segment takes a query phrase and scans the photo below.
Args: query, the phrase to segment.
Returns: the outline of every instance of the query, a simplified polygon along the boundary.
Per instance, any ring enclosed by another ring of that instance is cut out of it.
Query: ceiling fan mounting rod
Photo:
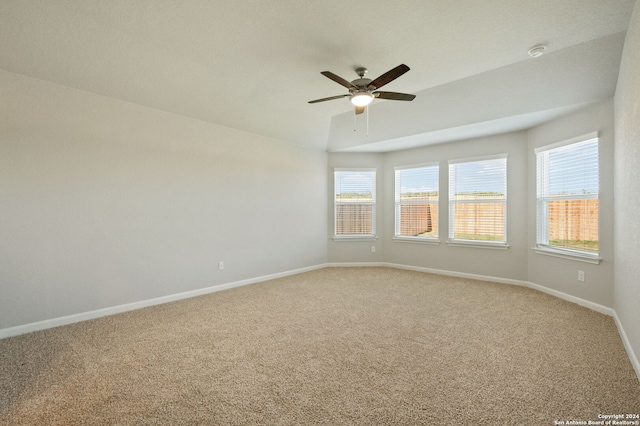
[[[364,67],[359,67],[358,69],[357,67],[355,71],[359,77],[362,78],[368,73],[368,69]]]

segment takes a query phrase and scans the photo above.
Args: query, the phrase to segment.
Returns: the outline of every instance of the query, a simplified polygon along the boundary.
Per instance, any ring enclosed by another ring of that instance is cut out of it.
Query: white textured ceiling
[[[525,128],[614,94],[624,35],[636,0],[457,0],[340,1],[336,0],[220,1],[208,0],[0,0],[0,69],[317,149],[356,151],[384,151]],[[346,89],[318,73],[327,69],[349,80],[356,78],[353,68],[367,66],[371,79],[402,63],[409,65],[411,71],[389,84],[385,90],[418,94],[413,102],[376,101],[370,108],[369,137],[363,129],[364,115],[358,117],[357,132],[353,131],[354,119],[348,99],[310,105],[308,100],[345,93]],[[526,51],[540,42],[548,45],[548,53],[540,58],[530,59]]]

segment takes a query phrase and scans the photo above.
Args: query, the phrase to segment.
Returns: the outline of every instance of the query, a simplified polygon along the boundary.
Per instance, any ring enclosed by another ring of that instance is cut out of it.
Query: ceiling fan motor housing
[[[374,80],[363,77],[368,73],[368,68],[361,67],[354,70],[360,78],[352,81],[351,83],[359,88],[358,92],[372,90],[376,89],[373,87],[369,87],[369,83]],[[357,91],[350,89],[351,93],[356,93]]]
[[[365,78],[362,78],[354,80],[351,83],[355,86],[356,86],[360,89],[359,91],[373,90],[374,89],[369,89],[369,84],[374,80],[366,78]],[[356,92],[355,90],[351,89],[352,93]]]

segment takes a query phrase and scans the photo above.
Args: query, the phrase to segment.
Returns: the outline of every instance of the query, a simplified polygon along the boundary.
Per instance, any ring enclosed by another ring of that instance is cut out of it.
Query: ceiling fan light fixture
[[[351,102],[356,106],[366,106],[370,104],[373,100],[375,96],[368,92],[361,91],[354,94],[350,97]]]

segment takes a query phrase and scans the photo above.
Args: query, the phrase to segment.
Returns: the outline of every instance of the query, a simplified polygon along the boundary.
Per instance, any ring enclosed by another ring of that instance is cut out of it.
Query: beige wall
[[[336,167],[377,167],[378,214],[377,241],[330,242],[328,258],[332,262],[358,262],[375,261],[518,280],[526,280],[526,256],[527,250],[526,231],[527,177],[526,173],[527,157],[526,132],[517,132],[509,134],[430,146],[408,150],[377,154],[329,153],[329,169]],[[447,184],[448,160],[502,154],[508,154],[508,184],[507,229],[509,248],[505,250],[498,250],[450,246],[446,243],[448,232],[448,199]],[[440,187],[438,215],[441,243],[433,245],[399,242],[394,240],[394,189],[394,167],[407,166],[435,162],[440,164]],[[333,229],[333,217],[330,211],[329,234]],[[333,186],[332,180],[329,186],[329,199],[331,199]],[[376,253],[371,253],[372,245],[376,245]]]
[[[640,378],[640,366],[637,357],[640,357],[640,3],[636,5],[628,30],[615,97],[615,266],[615,310],[626,333],[626,337],[636,356],[636,371]]]
[[[608,99],[529,130],[408,150],[377,154],[329,153],[329,167],[376,167],[378,171],[378,239],[373,241],[330,242],[328,258],[332,262],[353,262],[376,261],[463,273],[482,275],[509,280],[525,281],[609,308],[613,308],[613,242],[613,99]],[[600,138],[600,209],[599,232],[601,263],[597,265],[538,254],[531,249],[536,245],[536,185],[535,148],[590,133],[598,131]],[[448,186],[447,161],[452,160],[504,154],[508,157],[507,250],[462,247],[448,245]],[[398,242],[394,238],[394,167],[407,166],[434,162],[440,163],[439,225],[441,242],[435,245]],[[585,282],[578,281],[578,271],[585,271]],[[330,210],[329,233],[333,232],[333,218]],[[328,198],[332,196],[332,181],[330,181]],[[376,245],[376,253],[371,253],[371,245]]]
[[[334,168],[377,168],[376,179],[376,188],[378,196],[376,202],[376,213],[377,233],[379,234],[383,228],[384,212],[381,206],[385,203],[380,197],[382,189],[386,183],[383,178],[382,172],[383,168],[382,157],[378,154],[357,154],[353,154],[328,155],[327,171],[328,175],[326,190],[326,196],[329,201],[327,208],[326,240],[328,240],[328,262],[377,262],[382,261],[381,242],[379,238],[374,240],[342,241],[333,240],[335,215],[333,202],[334,194]],[[376,247],[375,252],[372,251],[372,247]]]
[[[326,153],[292,146],[287,143],[0,71],[0,292],[0,329],[87,312],[319,264],[326,262],[326,188],[327,182]],[[224,270],[218,270],[218,261],[225,261]]]
[[[608,307],[613,309],[613,269],[614,265],[613,250],[613,148],[614,139],[613,118],[613,100],[609,99],[548,123],[539,126],[528,131],[529,154],[528,175],[528,190],[529,194],[528,223],[529,247],[534,247],[536,242],[536,167],[534,150],[538,147],[566,140],[593,132],[599,132],[600,193],[599,206],[599,248],[602,262],[598,265],[542,255],[529,250],[528,259],[528,280],[536,284]],[[578,271],[585,271],[585,282],[578,281]]]

